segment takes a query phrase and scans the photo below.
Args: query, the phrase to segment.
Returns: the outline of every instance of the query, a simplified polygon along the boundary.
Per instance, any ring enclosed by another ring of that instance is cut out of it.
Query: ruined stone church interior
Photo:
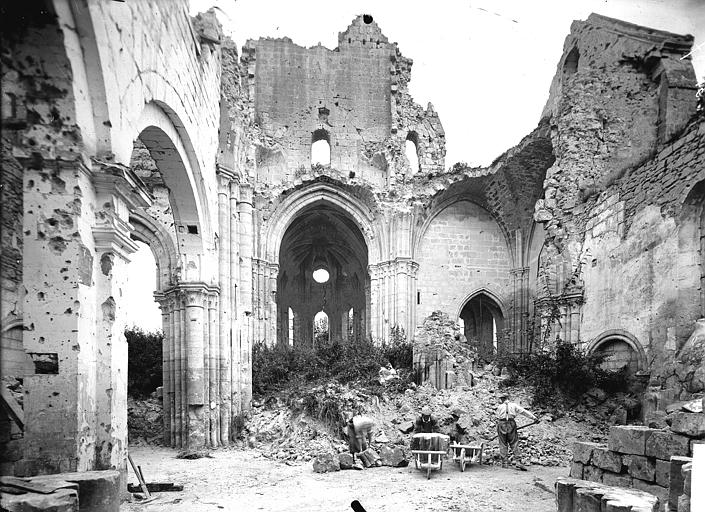
[[[549,481],[547,499],[565,510],[580,510],[577,496],[625,487],[659,499],[657,508],[598,508],[593,510],[688,510],[690,469],[681,473],[705,438],[705,416],[700,403],[705,387],[705,99],[690,57],[702,40],[596,14],[566,26],[564,46],[534,129],[484,167],[447,161],[443,119],[431,103],[419,105],[409,92],[414,57],[386,36],[372,11],[329,31],[338,33],[336,48],[304,47],[287,37],[251,39],[240,47],[225,34],[218,9],[191,15],[186,1],[35,0],[4,5],[2,37],[2,249],[0,461],[2,500],[7,510],[118,510],[127,480],[135,481],[128,459],[128,402],[128,345],[124,333],[131,321],[124,298],[132,256],[141,243],[149,246],[156,264],[156,284],[144,283],[162,312],[158,439],[163,451],[212,451],[216,458],[257,448],[255,419],[270,403],[258,397],[256,354],[268,351],[326,351],[330,346],[386,347],[403,339],[413,352],[414,389],[428,389],[438,415],[451,393],[479,393],[487,385],[488,401],[505,375],[496,358],[546,353],[565,343],[627,377],[634,408],[609,427],[609,445],[572,447],[559,484]],[[653,452],[627,450],[616,438],[645,432],[664,439]],[[398,425],[418,411],[399,408],[399,421],[384,422],[404,446]],[[596,463],[599,449],[620,461],[613,470]],[[469,411],[461,408],[444,423],[457,429]],[[38,491],[62,505],[28,505]],[[392,399],[371,399],[364,412],[377,411]],[[457,477],[449,459],[442,472]]]

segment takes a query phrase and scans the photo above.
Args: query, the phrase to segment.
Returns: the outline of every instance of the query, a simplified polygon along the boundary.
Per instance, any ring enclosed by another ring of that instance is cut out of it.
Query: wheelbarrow
[[[412,436],[411,451],[414,458],[416,469],[426,470],[427,479],[430,479],[431,470],[442,470],[443,463],[443,459],[447,454],[447,449],[449,442],[449,437],[445,435],[436,433],[423,433]]]
[[[484,443],[477,444],[471,444],[467,445],[461,444],[454,444],[450,446],[454,462],[458,462],[460,465],[461,472],[464,472],[466,466],[475,463],[481,464],[483,455]]]
[[[447,451],[416,450],[411,451],[414,457],[416,469],[426,470],[427,479],[430,479],[431,471],[434,470],[442,470],[443,461],[443,457],[447,455]]]

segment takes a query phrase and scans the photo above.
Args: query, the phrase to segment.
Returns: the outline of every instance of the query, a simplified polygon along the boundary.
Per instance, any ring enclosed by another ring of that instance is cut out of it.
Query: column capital
[[[231,168],[220,163],[216,163],[216,176],[220,178],[226,179],[229,181],[234,181],[239,183],[242,177],[240,171]]]
[[[137,251],[138,247],[137,243],[131,238],[130,234],[132,230],[132,226],[115,215],[107,218],[92,228],[96,252],[112,252],[129,262],[129,255]]]
[[[204,305],[203,300],[214,296],[219,296],[220,290],[218,286],[213,285],[203,282],[181,282],[166,290],[162,295],[166,297],[182,299],[187,307],[193,306],[200,307]]]

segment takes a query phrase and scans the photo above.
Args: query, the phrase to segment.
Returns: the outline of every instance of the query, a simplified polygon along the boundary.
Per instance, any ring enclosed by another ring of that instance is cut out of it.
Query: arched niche
[[[455,316],[463,321],[464,334],[469,343],[473,344],[477,347],[479,356],[486,360],[490,360],[496,354],[504,351],[508,348],[504,345],[503,332],[505,328],[506,313],[502,302],[497,295],[485,288],[472,291],[462,302]]]
[[[626,366],[629,375],[633,375],[638,371],[647,369],[647,359],[643,347],[636,337],[627,331],[619,329],[612,329],[603,332],[588,344],[586,350],[588,354],[602,354],[605,358],[602,367],[607,370],[616,371]]]

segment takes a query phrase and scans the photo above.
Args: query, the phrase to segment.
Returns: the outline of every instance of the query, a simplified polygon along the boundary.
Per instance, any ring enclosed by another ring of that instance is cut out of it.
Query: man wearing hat
[[[432,416],[432,412],[430,406],[424,406],[421,411],[421,415],[417,417],[415,424],[415,433],[431,433],[438,432],[437,423],[436,418]]]
[[[515,418],[519,413],[535,421],[538,419],[535,415],[514,402],[509,402],[509,395],[504,392],[497,395],[501,403],[496,409],[495,414],[497,421],[497,430],[500,447],[500,453],[502,460],[502,467],[507,467],[508,463],[508,447],[511,446],[518,469],[526,470],[520,459],[519,438]]]

